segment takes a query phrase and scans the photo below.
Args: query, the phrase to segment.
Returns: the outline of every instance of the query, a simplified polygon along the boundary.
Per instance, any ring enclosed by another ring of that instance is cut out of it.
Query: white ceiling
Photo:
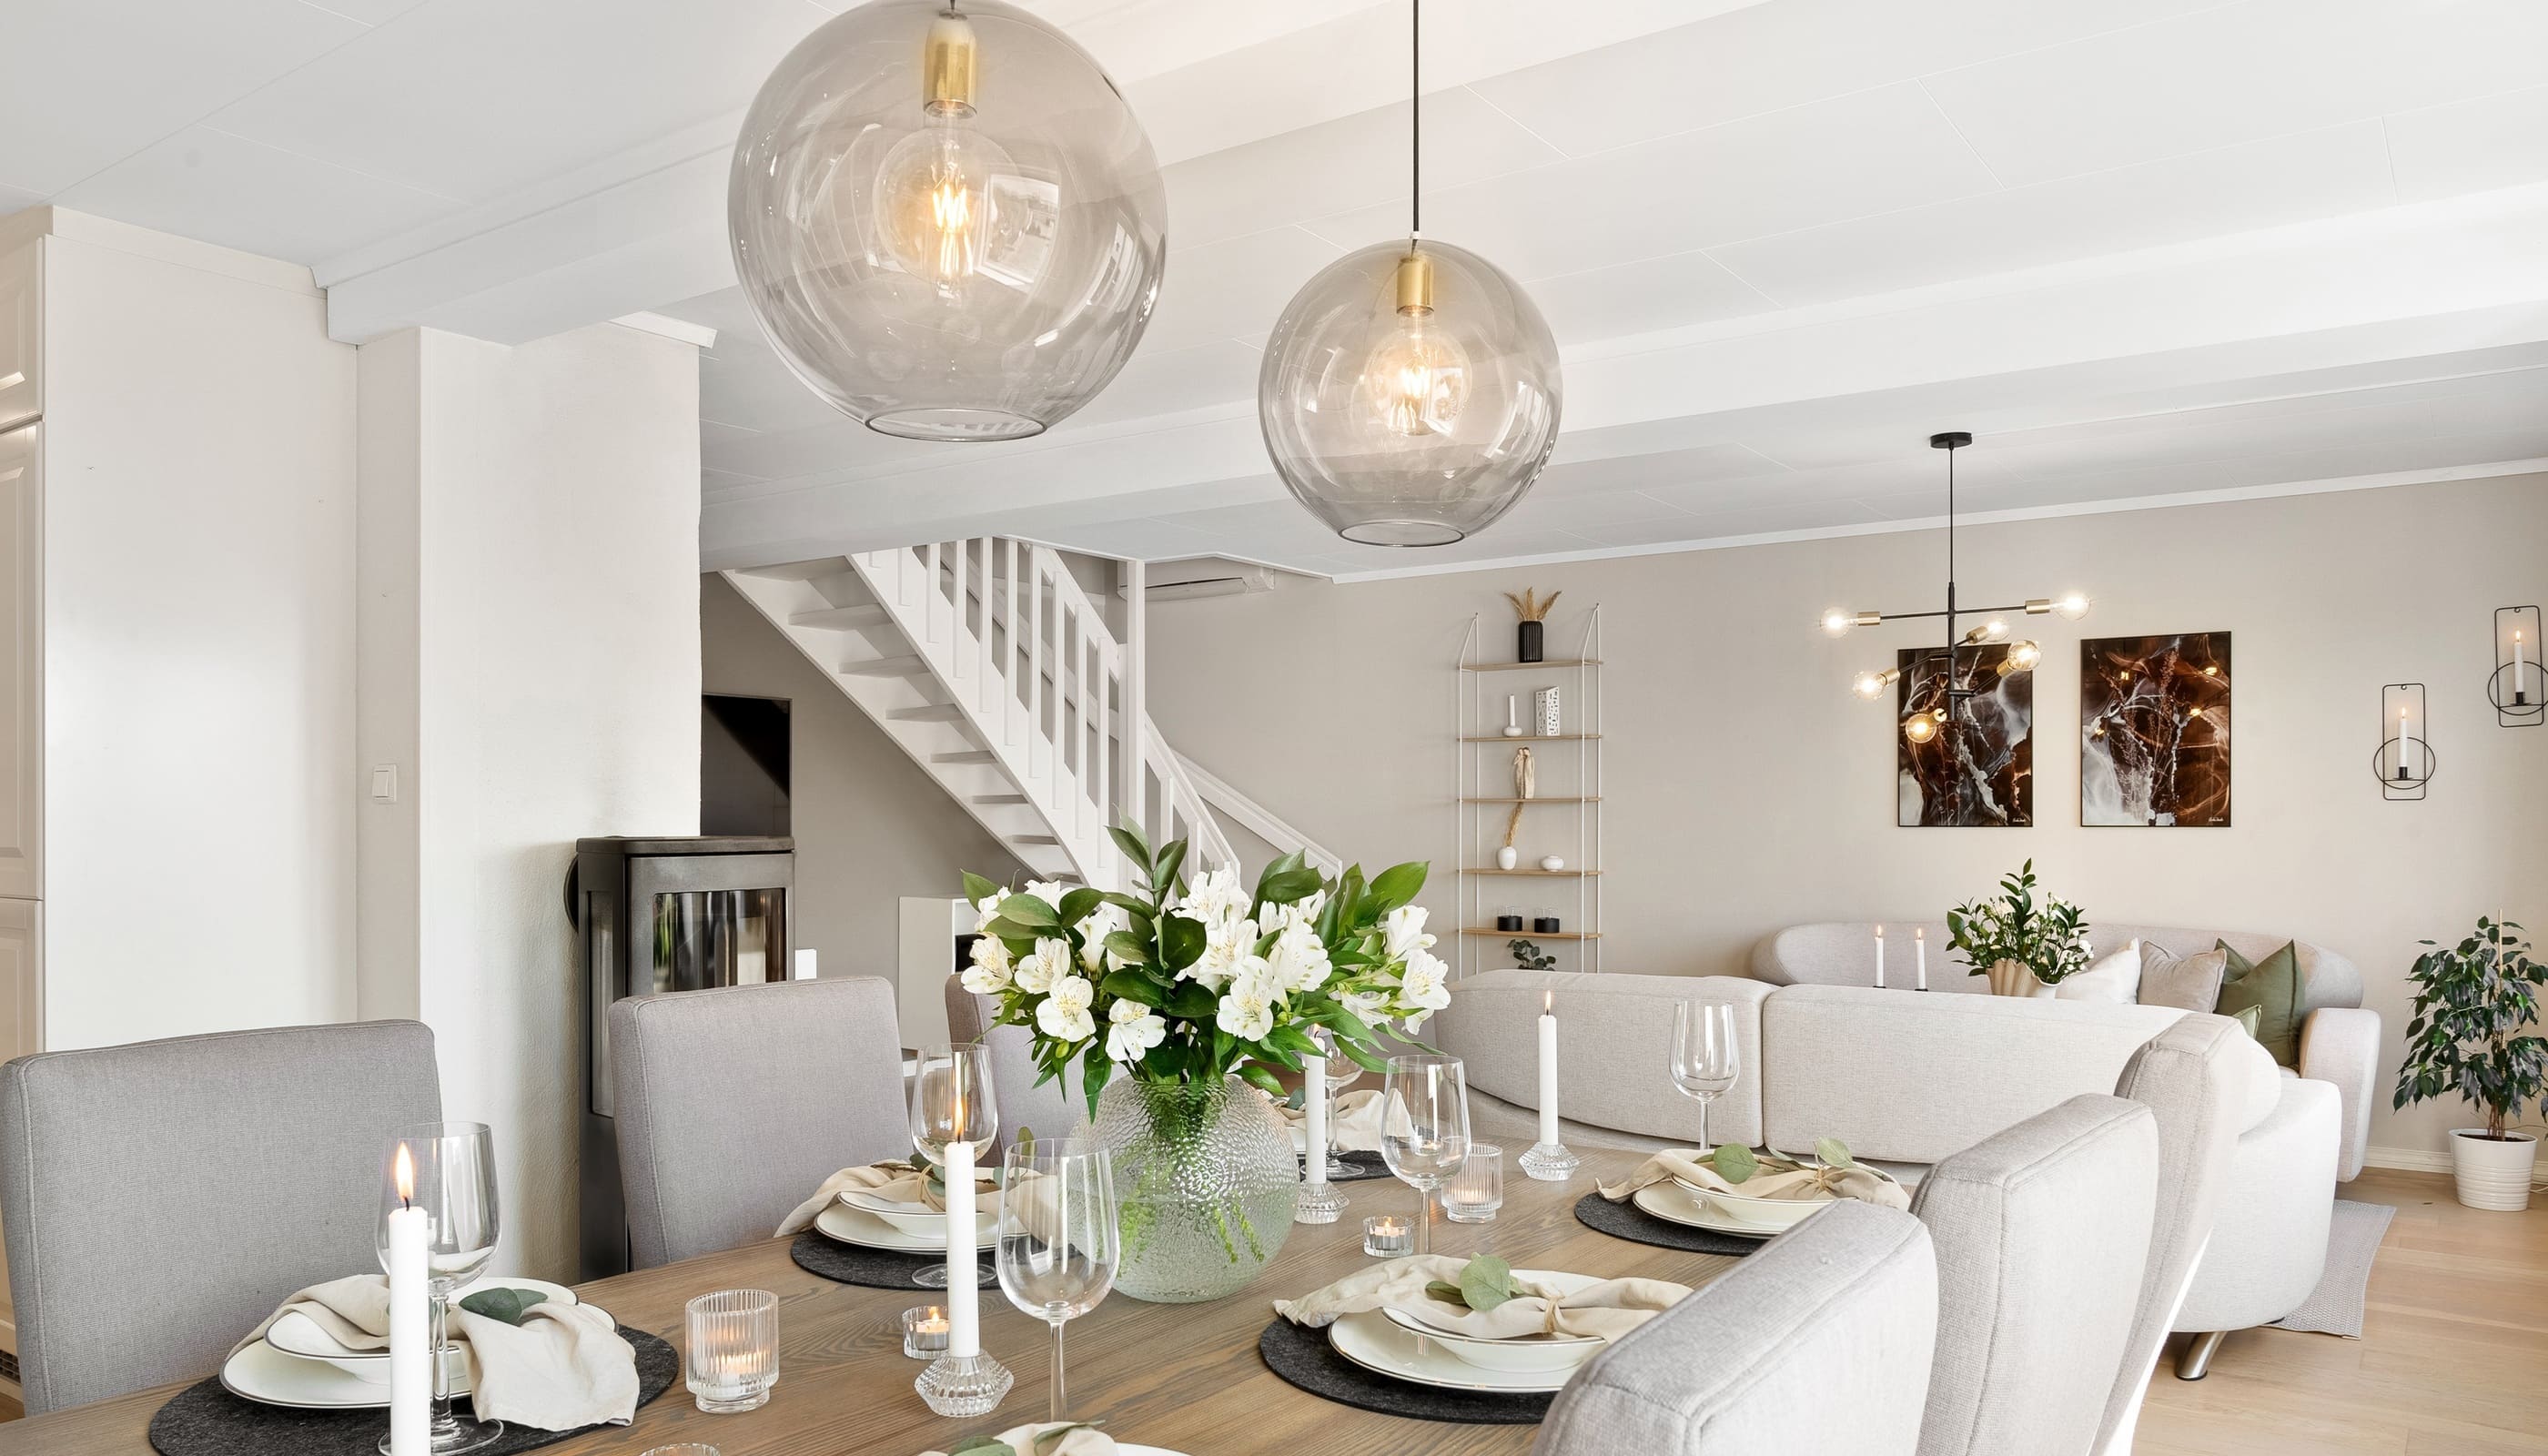
[[[1475,542],[1424,554],[1348,546],[1299,511],[1267,470],[1251,412],[1259,346],[1288,296],[1329,258],[1406,227],[1405,10],[1400,0],[1051,0],[1034,7],[1073,29],[1124,81],[1168,166],[1172,252],[1158,313],[1134,362],[1090,408],[1043,439],[996,447],[887,441],[820,407],[766,349],[732,289],[722,238],[723,160],[741,108],[778,54],[840,6],[801,0],[0,0],[0,211],[43,200],[311,264],[329,289],[339,338],[419,322],[509,340],[646,309],[719,329],[702,369],[705,558],[729,566],[961,533],[1012,531],[1129,556],[1226,554],[1336,575],[1895,524],[1939,510],[1933,429],[1970,427],[1969,509],[2064,509],[2205,492],[2289,489],[2482,471],[2548,456],[2548,9],[2535,0],[1470,0],[1428,12],[1425,224],[1523,280],[1565,348],[1569,395],[1558,462],[1525,503]]]

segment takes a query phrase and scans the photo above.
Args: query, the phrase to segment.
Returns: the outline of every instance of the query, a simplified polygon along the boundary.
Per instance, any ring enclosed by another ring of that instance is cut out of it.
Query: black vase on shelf
[[[1521,663],[1538,663],[1544,661],[1544,622],[1536,620],[1522,620],[1517,623],[1517,661]]]
[[[1556,917],[1543,916],[1534,918],[1532,928],[1534,934],[1545,935],[1556,935],[1562,933],[1560,920]]]

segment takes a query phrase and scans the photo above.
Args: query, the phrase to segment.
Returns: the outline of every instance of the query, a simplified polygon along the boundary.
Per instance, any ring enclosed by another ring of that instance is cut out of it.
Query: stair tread
[[[892,656],[848,661],[839,665],[838,671],[844,675],[870,677],[912,677],[926,675],[931,669],[926,660],[916,655],[905,654]]]
[[[962,719],[961,709],[956,703],[935,703],[913,707],[890,709],[885,714],[890,720],[913,722],[956,722]]]
[[[798,627],[848,629],[888,623],[892,618],[880,603],[848,606],[835,606],[797,612],[790,615],[788,625]]]
[[[947,765],[984,765],[997,763],[997,755],[985,750],[968,750],[931,754],[929,758],[929,763]]]

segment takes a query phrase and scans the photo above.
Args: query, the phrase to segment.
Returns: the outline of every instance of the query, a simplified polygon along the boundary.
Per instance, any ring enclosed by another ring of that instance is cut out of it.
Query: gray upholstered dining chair
[[[2152,1232],[2158,1159],[2156,1119],[2146,1105],[2090,1093],[2073,1098],[1935,1164],[1919,1182],[1911,1210],[1929,1229],[1936,1251],[1939,1296],[1937,1346],[1919,1444],[1920,1456],[2091,1456],[2131,1335]]]
[[[294,1291],[319,1281],[380,1269],[376,1240],[385,1154],[397,1129],[441,1119],[441,1099],[431,1031],[410,1021],[247,1031],[24,1056],[0,1067],[0,1227],[5,1232],[26,1409],[32,1415],[216,1371],[229,1347]]]
[[[1918,1221],[1894,1211],[1850,1201],[1825,1210],[1589,1361],[1559,1394],[1532,1448],[1536,1456],[1908,1456],[1916,1446],[1929,1380],[1937,1312],[1936,1274],[1929,1233]]]
[[[1069,1137],[1085,1128],[1090,1120],[1075,1063],[1058,1078],[1039,1082],[1031,1032],[1023,1026],[991,1026],[996,1010],[990,998],[966,991],[953,975],[947,980],[945,994],[951,1042],[957,1045],[979,1040],[988,1050],[999,1118],[998,1145],[1005,1150],[1021,1129],[1032,1129],[1039,1138]]]
[[[890,983],[873,977],[842,977],[623,998],[609,1008],[616,1137],[635,1267],[648,1268],[764,1238],[828,1176],[846,1166],[911,1155],[895,1001]]]
[[[2188,1292],[2214,1226],[2216,1205],[2227,1183],[2241,1131],[2253,1117],[2252,1108],[2275,1108],[2282,1091],[2272,1058],[2236,1022],[2212,1014],[2191,1014],[2178,1020],[2133,1053],[2118,1080],[2115,1095],[2148,1106],[2155,1117],[2158,1140],[2156,1194],[2146,1263],[2125,1357],[2107,1401],[2097,1450],[2117,1456],[2129,1451],[2148,1378]]]

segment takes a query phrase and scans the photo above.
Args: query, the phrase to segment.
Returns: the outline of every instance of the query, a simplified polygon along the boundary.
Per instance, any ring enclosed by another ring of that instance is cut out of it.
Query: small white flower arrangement
[[[1278,1070],[1296,1071],[1319,1049],[1312,1029],[1331,1033],[1337,1051],[1370,1070],[1384,1070],[1382,1036],[1410,1042],[1426,1018],[1449,1004],[1446,964],[1433,954],[1423,908],[1410,903],[1426,878],[1424,863],[1401,864],[1367,879],[1358,865],[1328,880],[1294,854],[1267,864],[1251,891],[1228,868],[1185,878],[1186,842],[1173,840],[1153,852],[1136,830],[1111,831],[1136,872],[1129,893],[1032,880],[1015,892],[969,872],[963,878],[978,932],[961,984],[998,1002],[997,1023],[1031,1028],[1042,1077],[1052,1078],[1077,1059],[1092,1112],[1104,1085],[1118,1075],[1153,1083],[1213,1083],[1233,1072],[1279,1098]]]

